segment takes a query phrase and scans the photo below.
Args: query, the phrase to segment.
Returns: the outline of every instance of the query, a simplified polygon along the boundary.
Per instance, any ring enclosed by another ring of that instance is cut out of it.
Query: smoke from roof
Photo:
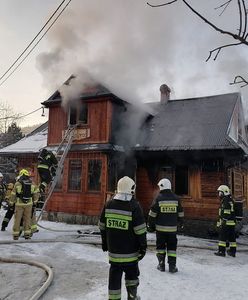
[[[160,95],[159,88],[161,84],[166,83],[171,89],[171,99],[193,97],[231,92],[239,90],[238,86],[229,86],[235,75],[245,76],[247,72],[246,63],[246,48],[241,46],[229,48],[222,50],[217,60],[205,62],[210,50],[230,41],[224,36],[216,32],[190,12],[181,1],[176,4],[159,8],[151,8],[142,0],[107,0],[101,1],[83,0],[74,0],[63,14],[47,37],[50,49],[37,57],[37,65],[44,77],[44,83],[52,92],[56,89],[73,73],[83,81],[85,70],[97,81],[105,86],[119,97],[132,102],[159,101]],[[203,14],[222,27],[235,31],[238,23],[234,16],[235,7],[230,6],[223,15],[219,17],[219,11],[214,10],[214,6],[207,1],[192,0],[191,4],[200,9]],[[61,88],[65,100],[76,94],[81,85],[77,85],[77,90]],[[242,89],[242,95],[247,94],[247,89]],[[154,0],[153,4],[162,3]]]

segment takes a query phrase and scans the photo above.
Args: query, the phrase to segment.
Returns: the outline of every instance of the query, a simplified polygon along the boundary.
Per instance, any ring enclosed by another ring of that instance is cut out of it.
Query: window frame
[[[83,185],[82,183],[83,171],[82,173],[83,169],[83,166],[82,159],[71,159],[69,160],[68,171],[68,181],[67,179],[68,189],[67,187],[68,192],[82,192]],[[80,175],[80,180],[78,181],[80,184],[80,188],[78,189],[72,189],[70,183],[72,179],[75,176],[72,176],[71,172],[72,168],[71,167],[73,162],[80,162],[80,166],[81,170]]]
[[[85,182],[86,186],[86,191],[92,193],[101,193],[102,191],[102,179],[103,163],[103,159],[99,158],[88,158],[87,161],[87,169],[86,184]],[[100,163],[100,174],[99,178],[100,184],[99,190],[91,189],[89,189],[89,163],[92,161],[99,161]]]

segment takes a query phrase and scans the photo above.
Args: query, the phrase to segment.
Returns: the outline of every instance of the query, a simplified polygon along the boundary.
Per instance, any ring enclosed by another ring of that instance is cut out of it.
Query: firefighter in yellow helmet
[[[227,254],[233,257],[237,256],[236,255],[236,250],[237,244],[236,246],[235,223],[235,219],[234,202],[231,196],[230,190],[228,186],[224,185],[220,185],[217,190],[220,201],[219,216],[219,220],[217,223],[217,227],[219,227],[219,237],[218,250],[215,255],[224,257],[226,254],[226,250],[227,242],[229,242],[230,249],[227,250]]]
[[[10,199],[9,203],[11,207],[15,205],[15,212],[13,230],[13,239],[18,240],[20,232],[20,226],[21,220],[23,217],[23,223],[24,235],[25,239],[29,239],[31,236],[31,226],[32,210],[33,204],[37,203],[39,195],[38,190],[35,185],[31,181],[29,172],[25,169],[22,169],[19,174],[18,178],[11,193]]]

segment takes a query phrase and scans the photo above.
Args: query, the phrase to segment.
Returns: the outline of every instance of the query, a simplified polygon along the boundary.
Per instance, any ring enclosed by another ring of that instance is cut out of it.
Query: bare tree
[[[6,133],[10,125],[17,122],[21,117],[21,115],[14,112],[12,108],[6,103],[2,102],[0,102],[0,134]]]
[[[151,7],[160,7],[174,4],[178,2],[183,2],[185,6],[189,8],[193,14],[197,15],[200,19],[206,23],[216,31],[220,33],[228,36],[237,42],[235,42],[222,45],[210,50],[209,56],[207,57],[206,61],[209,61],[211,59],[216,60],[221,51],[225,48],[242,45],[248,46],[248,22],[247,15],[248,13],[247,0],[228,0],[224,2],[220,5],[214,8],[220,11],[221,16],[232,2],[236,2],[237,6],[237,11],[239,22],[238,31],[236,28],[232,31],[228,31],[221,28],[217,26],[193,7],[193,6],[189,4],[189,1],[183,0],[173,0],[169,1],[156,5],[154,5],[148,2],[146,3]],[[241,87],[248,85],[248,80],[238,74],[230,84],[241,84]]]

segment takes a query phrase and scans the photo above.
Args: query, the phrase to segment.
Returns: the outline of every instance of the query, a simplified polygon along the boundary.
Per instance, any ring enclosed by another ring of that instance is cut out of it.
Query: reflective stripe
[[[230,242],[230,247],[235,247],[236,248],[237,247],[237,243],[235,242]]]
[[[224,241],[219,241],[218,246],[226,247],[226,242]]]
[[[40,164],[36,167],[38,168],[49,169],[49,167],[48,166],[43,164]]]
[[[176,251],[170,250],[168,250],[167,253],[168,256],[173,257],[177,257]]]
[[[156,253],[159,254],[165,254],[166,252],[166,250],[164,249],[157,249]]]
[[[178,215],[180,217],[184,217],[184,212],[179,212]]]
[[[121,289],[117,289],[119,290],[109,290],[109,299],[113,300],[117,300],[121,299]]]
[[[139,284],[139,279],[134,279],[136,280],[125,280],[125,283],[126,287],[131,286],[138,286]]]
[[[166,232],[176,232],[177,230],[177,226],[168,226],[156,225],[156,229],[157,231]]]
[[[146,225],[144,222],[143,224],[136,226],[133,228],[135,233],[135,234],[140,235],[146,232]]]
[[[231,220],[227,220],[229,221],[226,221],[226,225],[231,226],[235,226],[235,221]]]
[[[159,201],[159,206],[167,206],[168,205],[169,206],[174,205],[178,206],[178,201],[176,200],[171,200],[167,201]]]
[[[138,252],[134,253],[126,254],[122,254],[110,253],[109,251],[109,260],[112,262],[122,263],[125,262],[133,262],[138,260],[138,256],[139,254]]]
[[[154,219],[157,215],[157,213],[156,213],[151,210],[149,212],[149,216],[154,217]]]
[[[113,214],[109,213],[106,213],[105,211],[105,217],[108,218],[112,218],[116,219],[125,220],[131,221],[132,219],[132,217],[124,215],[117,214],[111,213]]]
[[[231,214],[231,210],[229,209],[225,209],[224,212],[224,214]]]
[[[112,213],[121,215],[125,215],[132,216],[132,212],[123,210],[111,209],[107,209],[106,208],[105,213]]]

